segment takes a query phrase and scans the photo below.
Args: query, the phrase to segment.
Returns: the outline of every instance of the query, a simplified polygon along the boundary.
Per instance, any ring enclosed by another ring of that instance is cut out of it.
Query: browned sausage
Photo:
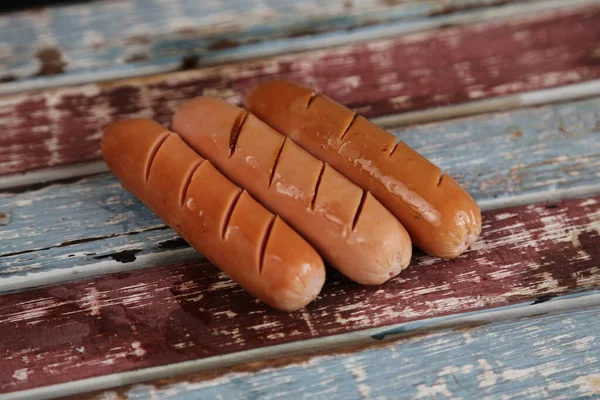
[[[435,256],[450,258],[459,256],[477,239],[481,229],[481,213],[474,199],[449,176],[401,141],[397,143],[393,135],[334,101],[307,88],[285,81],[271,81],[259,85],[251,91],[246,100],[246,107],[258,117],[296,142],[315,156],[331,165],[359,186],[369,191],[393,213],[407,229],[415,245]]]
[[[176,111],[173,121],[173,129],[197,152],[212,162],[223,174],[257,198],[263,205],[279,215],[310,242],[331,265],[353,280],[363,284],[380,284],[397,274],[409,264],[413,246],[407,232],[391,213],[372,196],[355,185],[329,166],[316,158],[248,112],[224,101],[215,98],[199,97],[183,105]]]
[[[166,130],[156,122],[149,120],[136,119],[113,123],[108,127],[102,139],[102,154],[111,171],[118,177],[124,187],[134,194],[187,241],[254,296],[273,307],[284,310],[295,310],[303,307],[317,296],[324,282],[325,274],[323,262],[315,250],[283,221],[271,213],[250,197],[248,193],[232,183],[214,168],[210,162],[203,159],[185,144],[177,134]]]

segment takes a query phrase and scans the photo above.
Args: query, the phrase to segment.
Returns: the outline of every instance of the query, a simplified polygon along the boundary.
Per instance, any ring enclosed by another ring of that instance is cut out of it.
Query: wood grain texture
[[[410,24],[439,16],[445,17],[464,9],[477,9],[496,4],[519,3],[515,0],[451,0],[440,2],[417,0],[389,1],[367,0],[312,0],[300,2],[288,0],[197,1],[191,0],[126,0],[117,2],[104,0],[85,4],[51,7],[29,11],[0,15],[0,81],[15,89],[21,88],[51,86],[66,80],[90,81],[156,72],[167,72],[244,56],[256,55],[285,50],[283,43],[307,42],[304,47],[310,47],[311,38],[343,33],[362,27],[406,21]]]
[[[0,335],[4,351],[0,358],[0,390],[5,392],[30,388],[71,380],[229,353],[237,351],[348,332],[421,319],[524,302],[559,294],[599,288],[600,197],[565,201],[561,203],[525,206],[484,213],[483,237],[472,250],[455,260],[442,260],[418,254],[409,269],[380,287],[368,287],[357,285],[332,273],[319,298],[302,311],[295,313],[276,312],[255,301],[234,283],[208,263],[201,261],[124,273],[2,296],[0,306]]]
[[[600,39],[600,6],[578,9],[428,32],[325,50],[277,57],[225,66],[104,84],[93,84],[50,91],[0,97],[0,175],[99,159],[100,131],[112,120],[131,117],[150,117],[167,124],[177,105],[197,95],[215,95],[239,104],[250,87],[266,79],[283,78],[311,85],[369,117],[391,113],[457,103],[600,78],[600,67],[597,44]]]
[[[232,369],[202,372],[108,391],[94,393],[78,398],[97,399],[187,399],[191,398],[214,399],[254,398],[267,399],[296,397],[338,399],[370,399],[389,398],[420,399],[475,398],[530,399],[597,398],[600,394],[600,349],[596,344],[600,339],[600,311],[595,308],[547,315],[532,319],[495,323],[484,326],[418,335],[378,346],[349,348],[310,357],[290,357],[271,361],[250,363]]]
[[[535,196],[545,196],[549,193],[600,185],[600,97],[577,102],[505,112],[393,130],[394,134],[456,178],[481,204],[509,202],[517,196],[531,196],[528,201],[535,202]],[[92,274],[101,274],[107,266],[100,261],[126,262],[111,270],[134,268],[129,262],[141,256],[185,249],[185,243],[130,194],[123,190],[112,175],[105,174],[20,193],[0,193],[0,212],[7,209],[12,215],[12,222],[0,229],[0,291],[35,285],[32,274],[60,272],[68,275],[53,281],[77,278],[68,274],[69,270]]]

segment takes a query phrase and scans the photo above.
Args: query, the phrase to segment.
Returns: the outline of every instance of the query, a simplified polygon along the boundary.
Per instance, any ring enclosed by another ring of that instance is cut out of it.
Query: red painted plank
[[[276,77],[311,85],[369,117],[390,113],[458,103],[600,78],[600,53],[596,45],[600,40],[600,6],[578,9],[446,29],[320,51],[276,57],[219,67],[137,79],[119,81],[109,84],[94,84],[39,93],[28,93],[0,98],[0,175],[98,159],[100,131],[111,120],[137,116],[152,117],[164,123],[168,122],[175,107],[183,101],[200,94],[217,95],[239,104],[249,88],[261,81]]]
[[[422,255],[415,257],[412,266],[398,277],[379,287],[363,287],[336,276],[330,277],[320,297],[304,311],[290,314],[275,311],[255,301],[208,263],[199,263],[153,268],[0,296],[0,332],[2,352],[0,359],[0,391],[7,392],[89,377],[200,358],[226,353],[439,316],[535,300],[539,297],[600,287],[599,265],[600,253],[600,195],[589,199],[569,200],[561,203],[519,207],[484,213],[483,237],[473,250],[455,260],[442,260]]]

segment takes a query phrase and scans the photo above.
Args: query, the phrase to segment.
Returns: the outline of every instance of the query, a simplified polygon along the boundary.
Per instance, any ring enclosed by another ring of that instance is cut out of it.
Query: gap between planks
[[[405,323],[379,328],[368,329],[314,339],[310,339],[201,359],[113,374],[3,394],[1,399],[12,400],[48,399],[107,389],[211,369],[224,368],[247,363],[300,355],[308,355],[326,350],[333,350],[340,347],[366,345],[386,340],[395,340],[414,335],[446,330],[451,330],[503,321],[534,317],[541,314],[548,314],[595,307],[600,306],[600,290],[562,296],[539,304],[524,303],[496,308],[492,310],[478,311]]]
[[[600,96],[600,79],[575,84],[488,99],[469,102],[450,106],[433,108],[420,111],[392,114],[387,116],[371,118],[371,121],[385,128],[390,129],[408,125],[419,124],[452,119],[487,113],[507,111],[509,110],[564,102]],[[0,192],[16,188],[87,176],[108,171],[108,167],[102,160],[90,162],[35,170],[22,173],[0,176]],[[583,194],[595,193],[587,191]]]
[[[20,189],[27,190],[27,186],[33,186],[43,184],[50,184],[55,181],[68,180],[97,174],[110,171],[108,167],[104,161],[100,160],[89,162],[34,170],[23,173],[19,173],[8,175],[0,176],[0,191],[6,191],[10,189]]]
[[[390,38],[413,33],[475,23],[531,14],[535,15],[545,12],[572,9],[589,5],[600,4],[600,0],[571,0],[567,3],[563,0],[541,0],[522,4],[514,4],[495,6],[473,11],[465,11],[455,15],[445,15],[415,22],[407,22],[389,23],[376,26],[304,37],[281,39],[233,48],[226,51],[203,54],[200,66],[204,67],[249,60],[272,56],[327,48],[379,39]],[[181,61],[179,57],[170,62],[166,60],[160,65],[146,65],[124,70],[114,70],[106,72],[82,72],[72,76],[61,75],[50,78],[45,77],[30,79],[24,81],[4,83],[0,85],[0,95],[91,83],[145,76],[176,71],[181,68]]]
[[[186,248],[142,255],[137,255],[135,260],[127,263],[111,260],[101,261],[97,263],[36,273],[7,279],[1,285],[0,294],[4,295],[9,293],[33,288],[58,284],[116,273],[127,272],[153,267],[180,264],[194,261],[205,260],[204,256],[191,247]]]

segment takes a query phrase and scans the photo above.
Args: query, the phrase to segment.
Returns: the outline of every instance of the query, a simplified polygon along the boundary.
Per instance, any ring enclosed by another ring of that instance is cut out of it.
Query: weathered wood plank
[[[489,99],[458,104],[372,118],[373,122],[387,128],[395,128],[427,122],[439,121],[475,115],[557,103],[561,103],[599,96],[600,92],[600,80],[586,82],[561,86],[554,88],[539,90]],[[45,186],[53,182],[61,182],[109,171],[103,160],[81,163],[32,170],[25,172],[6,175],[0,175],[0,191],[18,191],[24,188],[32,189]],[[576,188],[567,189],[568,193],[548,192],[541,198],[536,194],[532,194],[536,197],[533,201],[550,201],[568,197],[585,196],[600,190],[593,190],[590,185]],[[530,204],[532,200],[526,200],[532,195],[523,195],[511,198],[510,205]],[[484,204],[494,207],[493,202],[488,200]]]
[[[2,43],[0,58],[0,82],[5,81],[0,93],[59,85],[68,82],[90,82],[127,76],[178,70],[212,63],[285,52],[292,48],[299,50],[355,41],[357,28],[381,24],[400,23],[407,26],[388,29],[366,28],[363,36],[380,36],[472,19],[477,10],[497,4],[516,3],[492,12],[484,12],[475,17],[483,20],[495,14],[516,14],[538,9],[565,6],[556,1],[522,0],[450,0],[439,2],[420,0],[388,1],[366,0],[312,0],[299,3],[291,0],[263,1],[256,0],[199,2],[191,0],[126,0],[121,2],[102,1],[0,15],[0,36]],[[458,18],[452,14],[465,9],[471,10]]]
[[[557,197],[565,196],[565,190],[590,189],[600,193],[600,98],[576,102],[505,112],[393,130],[397,136],[447,171],[466,187],[483,207],[492,202],[496,209],[525,195],[530,203],[558,191]],[[0,229],[0,291],[33,286],[47,281],[54,282],[102,273],[106,267],[113,272],[119,268],[130,269],[148,265],[148,260],[138,264],[96,265],[99,261],[112,260],[130,261],[139,256],[181,249],[184,245],[173,231],[164,229],[162,222],[123,189],[109,173],[18,194],[0,194],[0,212],[12,214],[12,222]]]
[[[585,309],[547,315],[532,319],[493,323],[485,326],[460,328],[448,331],[417,335],[382,345],[346,348],[313,356],[288,357],[276,360],[250,363],[232,368],[201,372],[77,397],[91,399],[185,399],[192,398],[215,399],[253,398],[268,399],[293,397],[302,398],[353,399],[366,398],[399,398],[411,399],[432,398],[478,398],[529,399],[594,398],[600,395],[600,347],[596,346],[600,338],[600,309]]]
[[[220,96],[239,104],[247,90],[256,83],[274,77],[288,79],[312,85],[341,102],[370,116],[458,103],[600,78],[600,67],[596,46],[600,38],[600,7],[590,7],[434,31],[326,50],[271,58],[239,64],[104,84],[93,84],[44,92],[0,97],[0,175],[99,159],[100,130],[112,120],[129,117],[152,117],[163,123],[168,122],[175,107],[183,101],[200,94]]]
[[[250,350],[244,350],[224,355],[106,375],[13,392],[3,395],[6,400],[28,400],[32,398],[52,398],[122,387],[142,382],[157,381],[164,384],[166,379],[176,382],[186,374],[197,377],[204,371],[213,371],[211,378],[231,372],[245,369],[245,364],[252,363],[259,366],[253,370],[260,370],[261,361],[295,358],[297,360],[306,356],[339,354],[348,351],[358,352],[363,348],[378,347],[386,342],[418,335],[475,327],[505,321],[512,321],[545,315],[592,308],[600,304],[600,291],[596,290],[548,299],[544,298],[534,303],[524,303],[487,310],[476,311],[398,324],[387,327],[362,330],[320,338],[305,340]],[[285,360],[276,366],[286,366]]]
[[[14,391],[72,380],[229,353],[237,351],[348,332],[438,316],[525,302],[558,294],[599,288],[600,195],[589,199],[569,200],[557,204],[533,205],[484,213],[483,237],[472,250],[455,260],[441,260],[421,255],[416,256],[412,266],[398,277],[379,287],[360,286],[332,274],[318,299],[301,312],[289,314],[272,310],[253,300],[231,281],[206,262],[196,262],[124,273],[2,296],[0,306],[0,333],[5,351],[0,357],[0,391]]]

